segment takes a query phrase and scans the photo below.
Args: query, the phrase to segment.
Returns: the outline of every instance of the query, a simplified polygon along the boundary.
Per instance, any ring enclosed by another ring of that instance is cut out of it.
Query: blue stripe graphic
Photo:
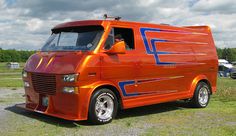
[[[149,45],[148,40],[146,36],[146,32],[158,32],[162,31],[160,29],[148,28],[140,28],[141,35],[144,42],[145,47],[147,55],[148,54],[154,55],[155,60],[157,65],[162,65],[177,64],[174,62],[161,62],[159,58],[159,54],[172,54],[171,52],[157,51],[155,44],[155,43],[160,42],[167,42],[168,40],[153,38],[155,39],[151,39],[151,46]],[[152,50],[149,48],[152,47]]]
[[[140,94],[137,93],[126,93],[125,86],[127,85],[131,85],[135,84],[135,81],[133,80],[129,80],[131,81],[125,81],[119,82],[119,86],[123,94],[123,96],[136,96]]]

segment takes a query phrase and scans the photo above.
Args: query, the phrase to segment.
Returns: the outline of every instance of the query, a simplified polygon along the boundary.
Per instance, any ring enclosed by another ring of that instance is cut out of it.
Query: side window
[[[112,28],[109,34],[105,44],[104,49],[108,50],[108,49],[112,48],[111,47],[114,43],[114,28]]]
[[[133,30],[128,28],[112,28],[112,29],[106,41],[104,49],[110,49],[113,44],[120,41],[124,41],[126,45],[126,50],[133,50],[134,48],[134,37]]]

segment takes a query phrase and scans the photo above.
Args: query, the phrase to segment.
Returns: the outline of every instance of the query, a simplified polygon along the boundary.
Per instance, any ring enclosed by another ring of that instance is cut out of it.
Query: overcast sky
[[[50,29],[57,24],[74,20],[97,19],[103,19],[103,14],[107,13],[108,15],[121,16],[123,20],[148,22],[157,23],[164,23],[178,26],[191,25],[207,25],[211,26],[216,46],[221,48],[226,47],[232,47],[236,48],[236,0],[70,0],[0,0],[0,47],[4,49],[9,49],[32,50],[40,49],[50,34]]]

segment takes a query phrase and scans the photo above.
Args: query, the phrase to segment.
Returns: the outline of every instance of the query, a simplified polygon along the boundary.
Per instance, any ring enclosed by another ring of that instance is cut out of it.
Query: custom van
[[[26,63],[22,74],[25,91],[26,103],[17,106],[36,112],[73,121],[88,120],[95,124],[102,124],[110,122],[115,118],[118,109],[125,109],[142,106],[178,100],[188,100],[191,105],[195,107],[203,108],[207,106],[210,99],[210,95],[216,92],[216,84],[218,65],[218,60],[215,47],[210,28],[207,26],[200,26],[178,27],[167,25],[144,23],[123,21],[119,20],[91,20],[87,21],[77,21],[60,24],[54,27],[51,35],[39,52],[32,55]]]

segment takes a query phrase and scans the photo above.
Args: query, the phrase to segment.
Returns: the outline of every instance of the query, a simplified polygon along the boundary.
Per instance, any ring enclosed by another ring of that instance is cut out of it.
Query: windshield
[[[54,29],[52,34],[49,38],[41,50],[44,51],[74,51],[78,50],[85,51],[94,50],[96,47],[103,33],[103,28],[100,26],[85,26],[87,27],[82,26],[84,27],[68,28],[55,30]]]

